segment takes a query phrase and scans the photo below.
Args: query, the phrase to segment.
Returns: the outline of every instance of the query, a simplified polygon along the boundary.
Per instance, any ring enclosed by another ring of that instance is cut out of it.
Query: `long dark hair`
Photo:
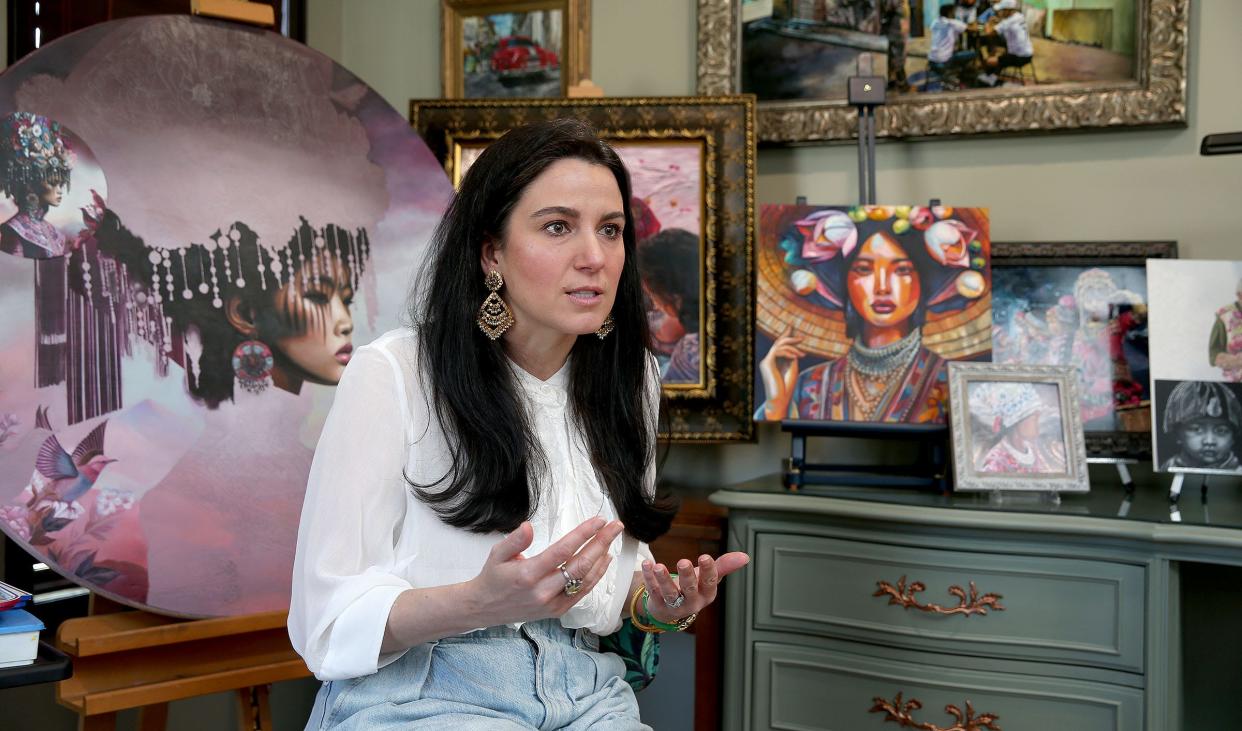
[[[648,352],[649,336],[637,262],[629,176],[619,156],[582,121],[563,119],[515,128],[487,148],[469,169],[432,240],[427,272],[409,313],[418,333],[422,369],[452,455],[452,467],[438,481],[425,485],[408,480],[418,497],[431,506],[445,523],[479,533],[512,531],[538,507],[537,476],[548,469],[500,341],[491,341],[476,328],[476,310],[488,294],[480,266],[482,244],[502,241],[506,222],[525,189],[555,161],[574,158],[605,167],[614,175],[624,204],[624,264],[613,309],[614,331],[602,340],[592,335],[579,337],[572,348],[568,398],[572,417],[583,432],[593,466],[629,534],[648,542],[667,532],[676,508],[669,500],[644,495],[644,477],[655,456],[649,427],[658,405],[647,397],[647,389],[658,377]]]

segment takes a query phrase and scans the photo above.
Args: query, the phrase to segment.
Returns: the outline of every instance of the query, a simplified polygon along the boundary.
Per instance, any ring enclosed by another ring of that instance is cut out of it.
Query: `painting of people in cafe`
[[[858,73],[860,58],[887,81],[890,93],[932,93],[963,90],[1128,80],[1134,78],[1141,0],[1101,0],[1089,3],[1055,0],[776,0],[769,5],[743,14],[742,91],[757,94],[760,100],[844,99],[848,77]]]
[[[953,360],[989,360],[991,352],[990,239],[986,209],[909,206],[826,207],[801,205],[769,205],[761,207],[757,297],[756,368],[757,420],[802,419],[904,423],[945,423],[948,393],[946,362]]]

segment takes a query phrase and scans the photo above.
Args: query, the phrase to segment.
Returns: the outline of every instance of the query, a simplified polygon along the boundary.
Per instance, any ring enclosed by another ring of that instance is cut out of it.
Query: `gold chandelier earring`
[[[477,323],[481,331],[491,340],[496,340],[515,323],[512,311],[497,293],[504,285],[503,279],[498,271],[491,269],[485,277],[485,285],[490,292],[478,310]]]
[[[599,328],[595,332],[598,338],[602,340],[606,338],[613,330],[615,326],[615,322],[611,313],[609,313]]]

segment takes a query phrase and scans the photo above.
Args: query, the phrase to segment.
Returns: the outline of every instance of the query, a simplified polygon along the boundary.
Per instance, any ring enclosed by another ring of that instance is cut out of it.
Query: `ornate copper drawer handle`
[[[922,708],[922,703],[914,698],[903,702],[903,694],[899,691],[892,702],[882,697],[873,698],[874,705],[869,711],[873,713],[885,713],[885,721],[894,721],[901,727],[907,727],[925,731],[1002,731],[996,723],[999,717],[995,714],[985,713],[976,716],[971,702],[967,699],[964,712],[952,704],[945,705],[945,713],[956,719],[954,725],[947,727],[941,727],[929,722],[920,722],[913,718],[913,712]]]
[[[990,608],[1000,611],[1006,609],[999,602],[1003,595],[991,593],[979,595],[974,581],[969,583],[969,594],[959,586],[953,585],[948,588],[948,593],[958,599],[958,605],[954,607],[946,607],[933,603],[921,604],[914,595],[925,590],[925,584],[917,581],[906,584],[906,577],[902,576],[895,586],[882,580],[876,582],[878,589],[873,593],[874,597],[889,596],[888,605],[899,605],[905,608],[913,608],[926,612],[945,615],[960,614],[968,616],[975,614],[986,615]]]

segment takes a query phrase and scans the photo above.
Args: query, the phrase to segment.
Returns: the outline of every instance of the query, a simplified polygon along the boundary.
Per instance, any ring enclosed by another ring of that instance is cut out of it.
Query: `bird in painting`
[[[32,500],[31,508],[35,503],[53,500],[69,503],[80,498],[90,490],[106,466],[117,461],[105,455],[104,438],[107,420],[96,427],[77,445],[72,454],[66,451],[54,434],[43,442],[36,459],[36,469],[46,482],[46,487]]]

